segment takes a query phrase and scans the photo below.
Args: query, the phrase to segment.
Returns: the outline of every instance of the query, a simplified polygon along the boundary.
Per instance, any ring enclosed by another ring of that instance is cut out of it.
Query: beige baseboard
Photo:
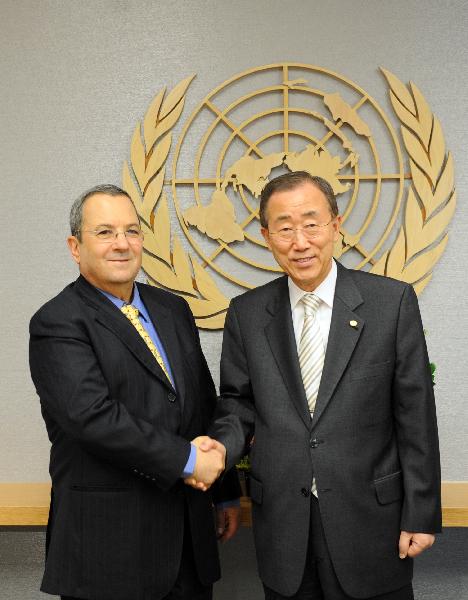
[[[48,517],[50,496],[50,483],[0,483],[0,526],[46,526]],[[468,482],[463,481],[443,481],[442,486],[443,527],[468,527]],[[251,505],[250,498],[242,497],[241,502],[241,523],[245,526],[251,526]]]

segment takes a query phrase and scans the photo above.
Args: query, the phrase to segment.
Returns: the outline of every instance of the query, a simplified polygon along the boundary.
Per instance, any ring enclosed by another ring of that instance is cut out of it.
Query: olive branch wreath
[[[396,115],[400,121],[403,141],[408,155],[412,182],[408,189],[404,220],[392,248],[386,251],[372,268],[371,272],[392,277],[413,284],[418,296],[432,278],[432,269],[444,251],[448,240],[447,228],[453,216],[456,204],[456,193],[454,187],[454,172],[452,155],[445,151],[445,142],[440,122],[432,113],[424,97],[415,84],[411,82],[407,88],[393,73],[381,68],[390,88],[390,99]]]
[[[166,87],[160,91],[149,106],[142,123],[138,122],[135,128],[130,149],[130,164],[125,160],[123,167],[122,184],[137,208],[145,235],[142,265],[150,284],[176,292],[187,300],[198,326],[205,329],[219,329],[223,327],[229,300],[219,290],[214,280],[194,257],[185,251],[178,235],[172,235],[167,198],[163,190],[166,163],[172,144],[172,130],[182,114],[187,89],[193,79],[194,74],[181,81],[166,96]],[[419,295],[431,279],[433,268],[445,249],[448,239],[447,228],[453,216],[456,204],[453,161],[451,154],[445,151],[445,142],[440,122],[433,114],[420,90],[411,81],[407,88],[393,73],[381,68],[390,88],[390,99],[396,115],[400,122],[403,141],[408,154],[412,182],[408,189],[405,214],[394,244],[372,267],[371,272],[392,277],[412,284]]]
[[[222,329],[229,301],[219,290],[211,277],[194,257],[186,252],[178,236],[172,234],[167,198],[163,190],[166,162],[170,151],[172,140],[172,130],[180,117],[184,106],[186,91],[194,77],[192,75],[178,83],[168,95],[164,87],[155,97],[149,107],[142,123],[138,122],[133,133],[130,150],[130,165],[126,160],[123,165],[122,184],[124,189],[131,197],[139,213],[145,237],[142,265],[150,284],[176,292],[186,299],[196,320],[197,326],[206,329]]]

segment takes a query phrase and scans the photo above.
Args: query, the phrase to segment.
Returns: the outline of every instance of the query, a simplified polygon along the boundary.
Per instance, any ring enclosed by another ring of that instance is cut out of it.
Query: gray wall
[[[466,152],[467,111],[468,13],[464,0],[375,0],[282,1],[272,0],[139,1],[111,0],[54,1],[0,0],[1,127],[1,241],[0,264],[2,283],[0,382],[0,481],[42,481],[47,479],[48,444],[27,366],[28,320],[35,310],[76,276],[65,245],[68,209],[75,195],[98,182],[120,182],[122,161],[127,157],[133,128],[144,113],[155,93],[165,85],[170,88],[189,73],[198,73],[188,95],[182,123],[206,93],[235,73],[260,65],[286,60],[318,65],[345,75],[368,90],[390,115],[386,86],[377,70],[382,64],[404,81],[414,80],[441,121],[448,148],[454,154],[459,205],[452,224],[449,245],[420,301],[431,357],[438,365],[436,389],[442,453],[443,479],[468,481],[468,447],[465,441],[467,372],[465,332],[468,326],[466,277],[468,226]],[[212,371],[217,378],[221,333],[201,334]],[[7,545],[11,533],[0,536]]]
[[[186,109],[178,128],[207,92],[235,73],[260,65],[285,60],[319,65],[345,75],[373,94],[389,115],[392,111],[387,100],[387,88],[377,69],[381,64],[399,76],[402,81],[414,80],[441,121],[449,150],[454,154],[459,203],[452,225],[449,245],[420,301],[431,357],[438,365],[436,390],[440,427],[444,480],[468,480],[468,445],[463,441],[467,416],[466,390],[468,386],[465,334],[468,324],[466,271],[468,226],[466,152],[467,113],[468,15],[464,1],[311,1],[247,0],[163,1],[61,1],[0,0],[1,43],[2,130],[1,267],[3,291],[0,324],[2,335],[0,370],[0,481],[41,481],[47,478],[48,445],[27,366],[27,327],[30,316],[43,303],[75,277],[75,267],[66,250],[67,214],[73,197],[97,182],[121,182],[122,161],[127,157],[134,126],[141,119],[155,93],[165,85],[170,88],[190,73],[198,73],[188,93]],[[211,367],[217,378],[221,333],[201,335]]]

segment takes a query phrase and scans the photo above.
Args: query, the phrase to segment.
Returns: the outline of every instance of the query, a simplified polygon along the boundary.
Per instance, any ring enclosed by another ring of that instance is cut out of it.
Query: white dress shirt
[[[313,292],[316,296],[320,298],[321,302],[317,311],[317,315],[324,345],[324,351],[326,352],[329,334],[333,305],[337,275],[337,267],[335,261],[332,259],[332,266],[330,271],[324,280]],[[289,276],[288,280],[290,303],[296,344],[298,351],[303,327],[304,317],[304,304],[300,301],[307,292],[298,287]]]

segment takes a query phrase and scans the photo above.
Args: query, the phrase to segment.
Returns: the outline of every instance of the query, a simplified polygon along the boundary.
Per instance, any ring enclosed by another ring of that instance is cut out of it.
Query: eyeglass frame
[[[144,232],[142,229],[138,229],[139,233],[136,237],[128,237],[129,230],[124,231],[120,231],[109,228],[104,228],[101,232],[108,230],[113,232],[113,236],[109,238],[103,239],[99,239],[98,235],[100,230],[84,230],[80,229],[79,232],[82,233],[89,233],[95,236],[98,242],[103,243],[115,243],[117,240],[119,234],[124,235],[126,240],[130,243],[137,242],[143,242],[144,238]]]
[[[298,228],[286,228],[291,230],[291,237],[289,238],[281,237],[281,235],[285,233],[281,231],[273,232],[268,229],[268,234],[274,236],[278,236],[278,239],[285,242],[292,242],[295,238],[297,236],[297,232],[302,231],[305,238],[309,241],[316,238],[320,236],[322,229],[327,226],[335,220],[336,216],[330,219],[327,223],[323,224],[312,223],[307,226]],[[311,226],[318,229],[312,229],[313,236],[308,235],[306,227]]]

